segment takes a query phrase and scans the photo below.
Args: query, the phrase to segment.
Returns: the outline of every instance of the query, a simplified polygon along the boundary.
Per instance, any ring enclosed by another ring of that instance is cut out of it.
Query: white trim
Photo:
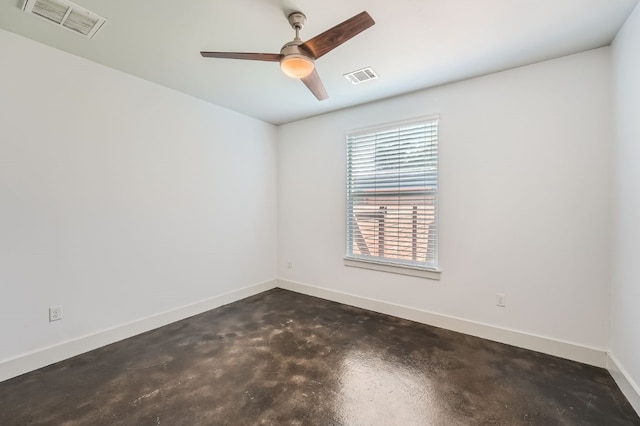
[[[636,412],[640,415],[640,386],[635,382],[613,354],[610,351],[607,355],[607,365],[606,367],[622,392],[628,400]]]
[[[434,269],[421,268],[416,266],[397,264],[377,262],[373,261],[348,257],[344,257],[343,260],[345,266],[354,267],[392,273],[417,277],[435,280],[440,280],[441,271]]]
[[[301,293],[406,319],[494,341],[540,352],[583,363],[603,368],[606,368],[606,350],[589,347],[514,330],[507,329],[491,325],[453,317],[404,306],[310,285],[278,279],[278,287],[284,289]]]
[[[205,300],[173,309],[128,323],[44,348],[7,360],[0,362],[0,382],[17,376],[101,347],[136,335],[207,311],[242,299],[275,288],[277,284],[277,279],[268,281],[228,292]]]

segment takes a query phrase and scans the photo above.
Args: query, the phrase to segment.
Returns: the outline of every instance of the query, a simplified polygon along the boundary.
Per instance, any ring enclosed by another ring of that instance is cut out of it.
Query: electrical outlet
[[[506,295],[504,294],[499,293],[497,294],[496,295],[496,306],[502,307],[506,307]]]
[[[289,269],[293,269],[293,262],[290,260],[288,260],[287,263],[287,268]]]
[[[62,313],[62,306],[57,306],[53,307],[49,307],[49,322],[60,320],[63,318]]]

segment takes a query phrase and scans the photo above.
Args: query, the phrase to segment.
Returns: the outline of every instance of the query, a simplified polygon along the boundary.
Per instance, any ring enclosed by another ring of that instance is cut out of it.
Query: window
[[[347,134],[347,182],[346,265],[376,269],[431,278],[438,278],[437,196],[438,192],[438,117],[430,117]]]

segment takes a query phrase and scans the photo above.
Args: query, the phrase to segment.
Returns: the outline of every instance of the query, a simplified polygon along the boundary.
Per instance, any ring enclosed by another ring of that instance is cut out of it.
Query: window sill
[[[344,265],[350,267],[354,267],[379,271],[423,278],[435,280],[440,280],[441,271],[436,269],[431,269],[416,267],[405,265],[399,265],[377,262],[346,257],[344,259]]]

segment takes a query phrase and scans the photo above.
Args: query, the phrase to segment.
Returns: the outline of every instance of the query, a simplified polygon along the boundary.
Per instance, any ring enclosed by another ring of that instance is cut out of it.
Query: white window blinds
[[[438,130],[438,118],[429,118],[353,133],[347,135],[347,215],[346,258],[393,265],[437,269]]]

